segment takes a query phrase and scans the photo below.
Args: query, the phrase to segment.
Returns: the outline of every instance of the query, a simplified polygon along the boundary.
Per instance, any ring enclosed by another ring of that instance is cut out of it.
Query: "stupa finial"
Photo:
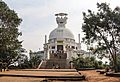
[[[56,21],[58,25],[58,27],[65,27],[66,22],[67,24],[67,19],[69,18],[65,17],[69,14],[63,13],[59,13],[54,15],[57,16],[56,19]]]

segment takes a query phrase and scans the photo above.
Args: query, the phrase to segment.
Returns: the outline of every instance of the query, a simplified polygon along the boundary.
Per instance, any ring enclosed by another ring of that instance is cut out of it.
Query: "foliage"
[[[28,64],[27,66],[28,62],[28,57],[24,54],[20,54],[19,56],[18,54],[17,60],[19,69],[20,68],[28,68]]]
[[[41,61],[41,56],[39,55],[35,55],[37,56],[32,57],[29,62],[31,63],[31,68],[37,68],[39,65]]]
[[[85,37],[83,39],[86,44],[88,44],[92,43],[96,44],[96,46],[94,45],[95,46],[94,51],[95,53],[105,56],[106,54],[110,56],[107,56],[110,58],[113,63],[114,69],[116,73],[117,71],[117,54],[119,53],[120,39],[120,8],[118,7],[116,7],[113,11],[109,6],[109,5],[105,3],[100,3],[102,4],[97,3],[97,7],[98,9],[97,13],[94,12],[90,10],[88,10],[88,14],[87,15],[84,11],[83,16],[83,18],[84,22],[82,26],[82,29],[85,34]]]
[[[117,65],[118,63],[117,67],[119,72],[120,72],[120,55],[118,55],[117,58]],[[110,65],[112,69],[113,66],[113,62],[111,60]]]
[[[39,65],[41,61],[41,56],[37,55],[33,56],[35,57],[30,58],[30,60],[26,59],[28,58],[22,59],[24,58],[20,59],[25,61],[23,62],[22,63],[18,65],[18,68],[26,69],[30,68],[29,69],[33,68],[37,68]]]
[[[17,55],[18,54],[18,50],[21,46],[21,44],[22,42],[18,40],[18,36],[22,35],[21,34],[21,32],[19,32],[17,27],[19,26],[22,20],[16,15],[18,14],[14,12],[16,11],[9,9],[9,8],[5,2],[1,1],[0,2],[0,62],[7,63],[7,67],[11,62],[13,58],[14,59]]]
[[[93,57],[86,57],[84,58],[83,56],[79,56],[76,58],[72,57],[72,61],[75,68],[103,68],[103,66],[102,61],[98,61]]]

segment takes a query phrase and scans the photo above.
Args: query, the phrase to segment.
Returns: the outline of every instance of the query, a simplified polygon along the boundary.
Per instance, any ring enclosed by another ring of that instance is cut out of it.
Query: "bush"
[[[76,69],[83,68],[93,68],[100,69],[104,68],[102,61],[98,61],[93,57],[84,57],[86,58],[79,56],[76,58],[72,58],[72,60],[73,64]]]

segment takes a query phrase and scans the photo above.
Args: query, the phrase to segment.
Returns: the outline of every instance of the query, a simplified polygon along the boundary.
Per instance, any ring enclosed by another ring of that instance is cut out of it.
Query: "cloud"
[[[26,7],[28,8],[21,9],[18,11],[22,17],[27,17],[35,19],[40,19],[46,17],[50,15],[49,13],[49,9],[46,7],[39,7],[41,8],[37,7],[38,8],[34,7]]]

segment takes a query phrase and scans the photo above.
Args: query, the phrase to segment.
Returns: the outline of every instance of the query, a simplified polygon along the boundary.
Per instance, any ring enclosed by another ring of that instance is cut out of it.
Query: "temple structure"
[[[65,25],[67,24],[67,14],[65,13],[57,13],[59,14],[55,14],[56,18],[56,21],[58,25],[59,26],[52,31],[51,32],[49,35],[49,39],[47,42],[47,36],[45,36],[44,52],[44,58],[42,62],[40,64],[38,68],[71,68],[72,66],[70,62],[72,59],[72,57],[76,57],[78,53],[79,54],[80,54],[81,48],[80,37],[80,33],[78,36],[79,42],[77,42],[79,43],[75,42],[75,39],[73,34],[68,28],[67,29]]]

